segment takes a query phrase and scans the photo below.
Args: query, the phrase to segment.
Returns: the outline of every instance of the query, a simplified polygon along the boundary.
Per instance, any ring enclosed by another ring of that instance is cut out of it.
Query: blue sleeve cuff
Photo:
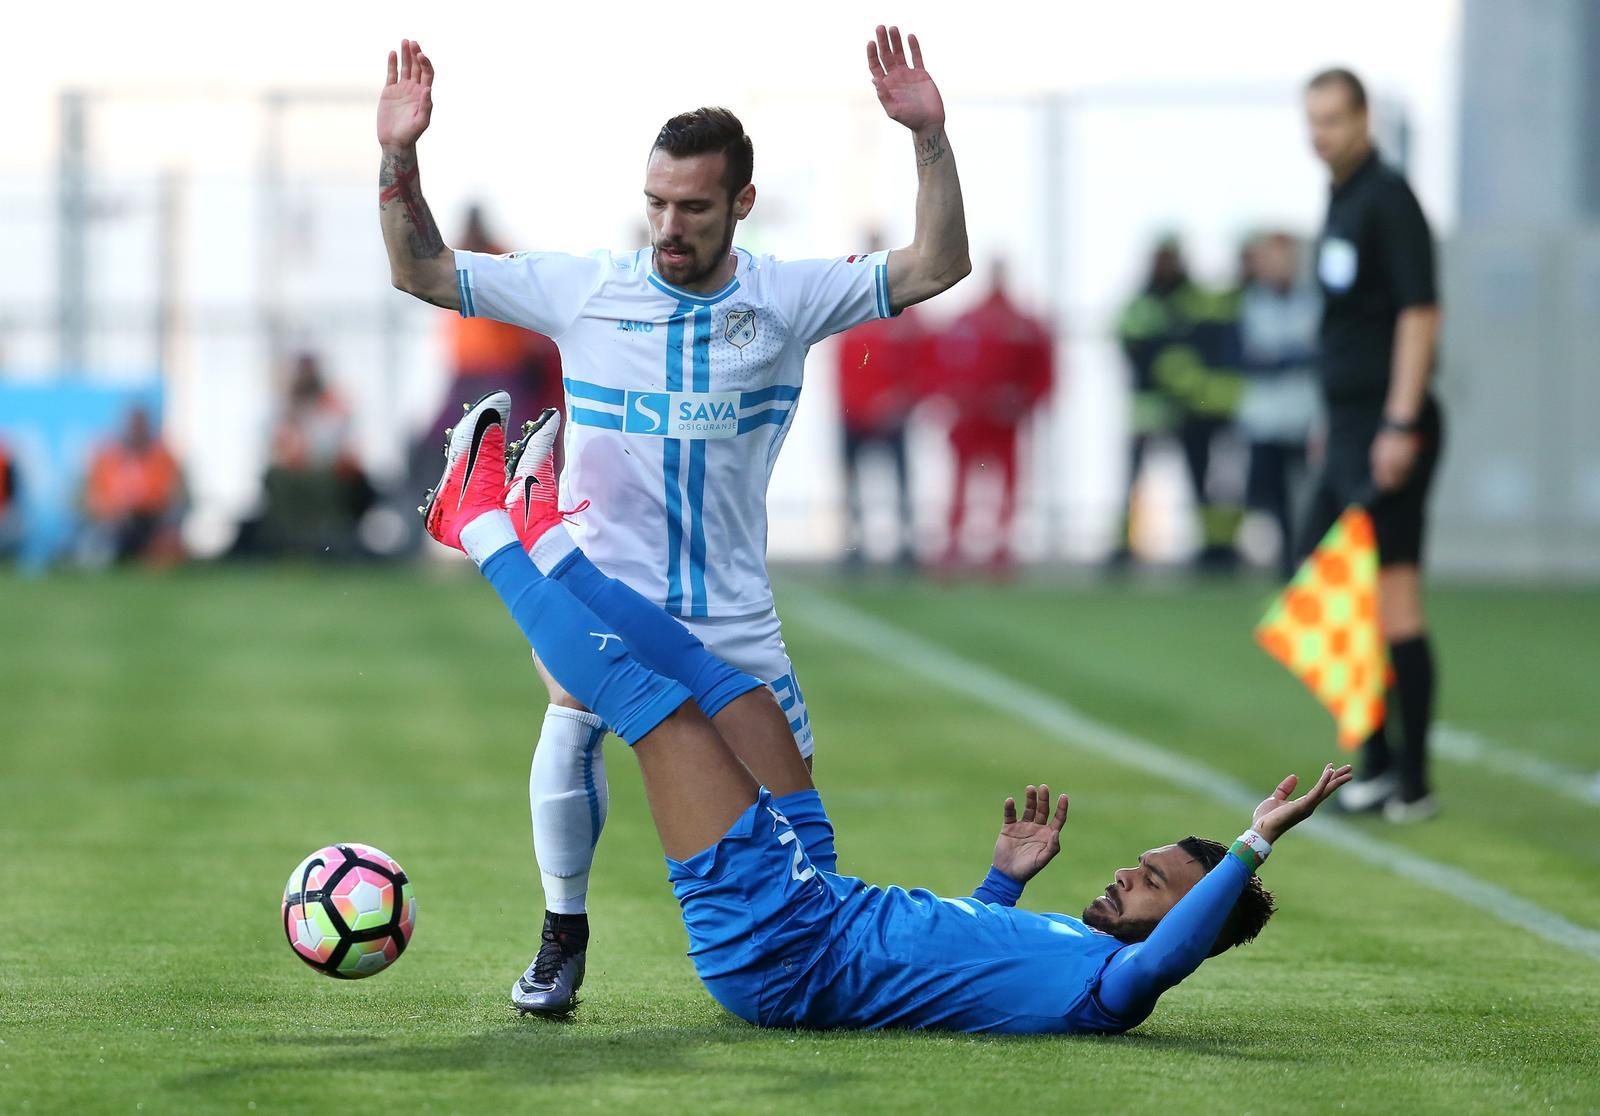
[[[991,866],[984,880],[974,892],[972,897],[986,903],[993,903],[1008,907],[1014,906],[1023,893],[1024,884],[1013,879],[995,867]]]

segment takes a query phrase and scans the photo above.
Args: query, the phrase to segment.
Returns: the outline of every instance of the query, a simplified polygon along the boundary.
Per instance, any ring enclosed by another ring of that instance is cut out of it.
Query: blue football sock
[[[814,866],[823,872],[836,873],[838,860],[833,827],[817,790],[809,788],[774,799],[774,806],[789,822]]]
[[[759,680],[733,667],[711,654],[696,636],[665,611],[622,582],[604,575],[580,550],[574,549],[556,564],[549,574],[623,638],[632,654],[650,670],[686,685],[707,717],[713,717],[733,699],[764,684]]]
[[[624,639],[558,583],[542,575],[517,543],[502,546],[481,564],[481,571],[499,595],[542,662],[560,684],[631,745],[662,722],[692,696],[684,686],[649,670],[631,655]]]

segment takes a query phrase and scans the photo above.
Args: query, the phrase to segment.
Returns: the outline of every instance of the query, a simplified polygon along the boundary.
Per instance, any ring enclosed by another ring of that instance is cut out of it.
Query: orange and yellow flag
[[[1389,664],[1377,617],[1377,549],[1371,518],[1361,506],[1352,506],[1344,512],[1271,606],[1254,631],[1259,644],[1306,685],[1336,719],[1339,745],[1348,750],[1359,747],[1384,719]]]

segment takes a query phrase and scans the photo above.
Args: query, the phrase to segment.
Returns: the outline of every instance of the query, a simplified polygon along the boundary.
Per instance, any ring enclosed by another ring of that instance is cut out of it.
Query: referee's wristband
[[[1271,851],[1271,843],[1253,828],[1245,831],[1232,845],[1229,852],[1242,860],[1252,873],[1256,872],[1269,856]]]
[[[1404,421],[1386,415],[1381,420],[1380,427],[1386,430],[1409,434],[1418,434],[1420,430],[1420,422],[1416,420]]]

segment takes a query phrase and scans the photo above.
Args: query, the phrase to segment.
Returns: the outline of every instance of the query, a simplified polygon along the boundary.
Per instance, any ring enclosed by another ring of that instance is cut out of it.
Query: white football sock
[[[608,793],[601,743],[606,731],[600,718],[592,713],[551,705],[547,710],[530,770],[529,790],[535,853],[543,883],[546,910],[560,914],[585,913],[588,881],[596,846],[608,812]]]
[[[505,546],[519,541],[508,514],[503,510],[496,509],[483,513],[465,525],[460,532],[460,541],[465,552],[481,567],[483,562]]]
[[[576,546],[564,524],[557,522],[542,534],[528,551],[529,555],[542,574],[548,575]]]

